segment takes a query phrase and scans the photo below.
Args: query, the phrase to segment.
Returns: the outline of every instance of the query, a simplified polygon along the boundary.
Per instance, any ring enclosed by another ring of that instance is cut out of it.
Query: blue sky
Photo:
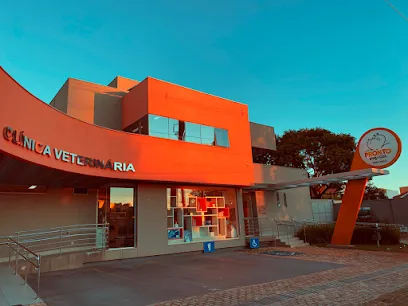
[[[337,0],[333,1],[315,0],[223,0],[193,1],[189,0],[169,1],[164,0],[138,1],[77,0],[59,1],[3,0],[0,12],[0,64],[19,82],[40,99],[49,102],[69,76],[107,85],[117,74],[139,80],[150,76],[248,104],[251,121],[274,126],[279,135],[285,130],[309,127],[323,127],[335,132],[349,133],[358,138],[368,129],[380,126],[392,129],[399,134],[404,144],[408,143],[408,23],[382,0]],[[377,186],[395,190],[402,186],[408,186],[408,153],[404,149],[399,161],[389,168],[391,175],[374,180]],[[404,0],[391,0],[398,9],[408,15],[408,2]]]

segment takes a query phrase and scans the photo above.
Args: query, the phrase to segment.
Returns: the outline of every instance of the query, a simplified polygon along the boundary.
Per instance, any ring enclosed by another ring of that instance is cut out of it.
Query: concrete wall
[[[108,128],[118,130],[122,130],[122,97],[128,92],[123,89],[100,85],[71,78],[70,77],[54,98],[50,105],[67,114],[82,121]]]
[[[401,224],[408,225],[408,198],[403,198],[405,199],[396,199],[391,201],[394,214],[395,222],[397,224]]]
[[[304,219],[311,219],[313,216],[309,188],[307,187],[301,187],[303,188],[298,188],[279,191],[280,208],[278,207],[277,198],[277,191],[256,191],[256,199],[259,217],[267,217],[275,219],[288,220],[286,219],[295,218],[299,220]],[[308,176],[305,171],[301,169],[290,168],[286,167],[271,166],[260,164],[254,164],[255,178],[255,183],[260,184],[273,184],[303,179]],[[284,199],[286,193],[287,208],[284,204]]]
[[[96,217],[96,190],[89,190],[87,195],[73,195],[72,187],[64,189],[50,189],[44,194],[7,194],[9,193],[0,194],[0,236],[6,236],[11,235],[17,231],[35,229],[39,229],[76,224],[92,224],[97,222]]]
[[[104,93],[100,93],[94,92],[94,119],[93,124],[105,127],[116,130],[121,130],[122,111],[121,100],[122,96],[120,95]]]
[[[123,90],[128,91],[139,83],[138,81],[123,77],[119,76],[118,76],[107,85],[110,87],[111,87]]]
[[[67,113],[68,97],[68,81],[66,81],[62,87],[60,89],[56,95],[50,103],[50,105],[64,113]]]
[[[381,223],[400,224],[408,225],[408,199],[386,199],[382,200],[363,200],[361,207],[370,207],[373,216],[378,219]],[[335,221],[337,218],[340,207],[341,204],[335,204],[333,208],[333,215]]]
[[[148,114],[148,95],[149,91],[148,84],[148,80],[146,79],[139,84],[131,89],[127,95],[123,98],[122,103],[122,112],[121,125],[122,129],[124,129],[135,122]]]
[[[67,113],[68,115],[86,122],[116,130],[121,130],[122,111],[121,102],[122,97],[128,92],[114,88],[95,84],[74,79],[69,79],[68,84],[68,102]]]
[[[297,220],[312,219],[313,217],[311,202],[308,188],[299,188],[298,190],[294,189],[279,191],[256,191],[256,201],[258,209],[258,217],[265,217],[282,220],[287,220],[294,218]],[[287,208],[284,204],[284,197],[286,193]],[[277,193],[279,193],[280,206],[278,206]]]
[[[271,166],[263,164],[259,164],[253,163],[254,175],[254,180],[255,184],[274,184],[293,181],[304,179],[307,179],[307,172],[303,169],[284,167],[272,165]]]

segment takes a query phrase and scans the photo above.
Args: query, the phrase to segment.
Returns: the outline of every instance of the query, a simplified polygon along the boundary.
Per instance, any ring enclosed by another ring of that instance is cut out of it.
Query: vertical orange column
[[[350,181],[347,183],[347,187],[342,201],[332,239],[331,244],[336,245],[349,245],[351,241],[356,221],[365,191],[366,185],[369,179],[365,178],[367,179],[362,179]]]
[[[351,180],[347,183],[345,192],[343,196],[342,201],[338,215],[336,224],[332,238],[331,244],[336,245],[349,245],[351,241],[357,218],[364,195],[366,186],[368,181],[368,177],[363,179]],[[363,168],[369,168],[360,157],[357,148],[353,160],[350,171],[365,169]]]

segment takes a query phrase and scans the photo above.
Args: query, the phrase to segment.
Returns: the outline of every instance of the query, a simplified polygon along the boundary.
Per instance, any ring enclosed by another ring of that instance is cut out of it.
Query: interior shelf
[[[167,206],[169,241],[175,239],[173,236],[180,236],[176,239],[183,239],[188,242],[193,241],[200,241],[204,239],[225,239],[227,235],[228,218],[230,217],[230,209],[225,207],[225,197],[194,197],[190,196],[182,202],[178,201],[176,196],[168,196]],[[180,233],[175,233],[173,232],[180,229]]]

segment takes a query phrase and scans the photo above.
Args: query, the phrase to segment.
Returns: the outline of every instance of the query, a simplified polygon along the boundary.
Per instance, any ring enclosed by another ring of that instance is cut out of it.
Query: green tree
[[[298,168],[304,169],[307,171],[309,178],[349,171],[356,147],[356,139],[349,134],[337,134],[322,128],[314,128],[310,129],[288,130],[281,136],[276,136],[277,150],[273,151],[258,149],[253,150],[254,163],[259,163]],[[320,199],[325,196],[325,193],[328,189],[336,191],[332,194],[337,198],[341,198],[346,183],[331,183],[312,186],[310,189],[312,198]],[[375,187],[371,181],[370,181],[366,189],[364,199],[381,199],[386,198],[385,194],[385,190]]]
[[[381,188],[378,188],[375,186],[374,185],[371,180],[367,184],[363,200],[370,200],[387,199],[386,192],[386,190]]]
[[[356,148],[356,141],[354,137],[348,134],[337,134],[322,128],[313,128],[311,129],[301,129],[297,131],[293,130],[286,131],[281,137],[277,136],[277,150],[268,152],[264,151],[259,151],[255,153],[254,162],[290,167],[301,168],[307,170],[309,177],[317,177],[336,173],[349,171],[354,153]],[[312,198],[322,198],[325,192],[329,188],[333,188],[340,192],[344,187],[344,183],[333,183],[325,185],[317,185],[311,187],[311,194]]]
[[[305,169],[307,171],[309,178],[337,173],[350,171],[351,164],[356,148],[356,139],[349,134],[337,134],[322,128],[315,128],[311,129],[291,130],[284,132],[282,136],[276,136],[276,151],[257,149],[253,150],[254,163],[258,163],[289,167]],[[315,199],[320,199],[324,197],[327,190],[335,190],[334,194],[336,198],[341,198],[345,187],[345,183],[331,183],[312,186],[310,189],[311,197]],[[385,190],[375,187],[370,180],[365,192],[364,199],[385,199]]]

